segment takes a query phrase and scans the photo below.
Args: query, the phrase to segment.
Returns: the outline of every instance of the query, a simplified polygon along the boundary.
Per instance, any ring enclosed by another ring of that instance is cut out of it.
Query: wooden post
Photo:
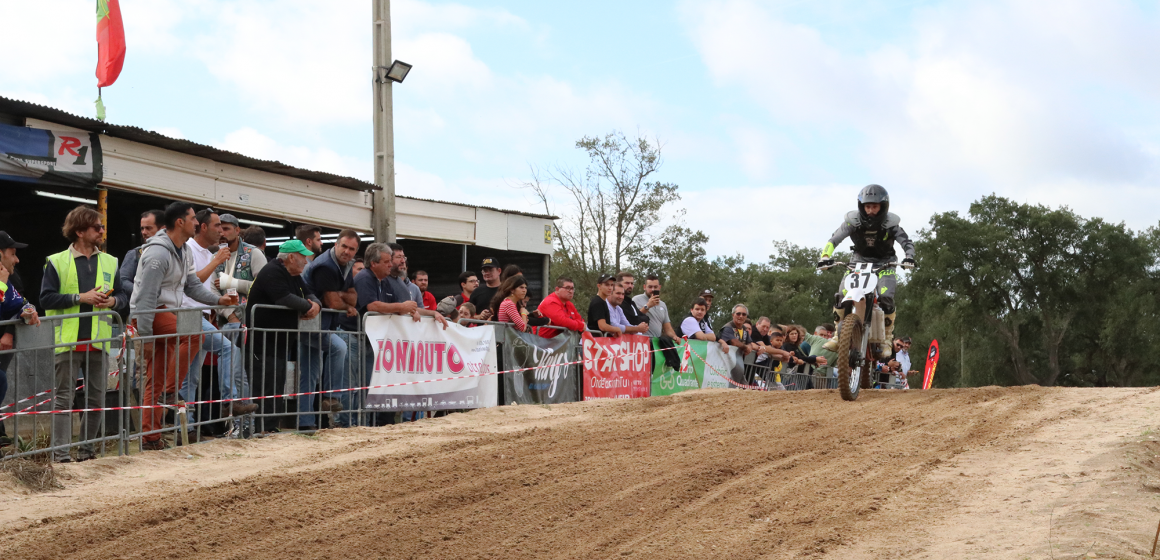
[[[1157,542],[1160,541],[1160,524],[1159,522],[1156,535],[1151,552],[1151,556],[1154,557],[1156,552]]]
[[[188,424],[187,408],[184,406],[180,406],[177,413],[180,423],[180,433],[181,445],[189,447]]]
[[[107,189],[103,188],[98,189],[97,206],[97,211],[99,212],[101,224],[106,228],[102,234],[100,249],[104,251],[107,245],[108,230],[107,203]]]

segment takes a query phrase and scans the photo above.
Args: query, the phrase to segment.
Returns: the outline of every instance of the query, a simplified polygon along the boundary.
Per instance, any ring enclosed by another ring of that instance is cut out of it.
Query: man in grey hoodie
[[[183,294],[204,305],[226,305],[230,298],[216,294],[202,284],[193,269],[192,257],[185,248],[185,242],[197,232],[197,221],[191,203],[173,202],[165,209],[165,229],[150,238],[141,254],[130,303],[131,315],[139,336],[144,338],[143,351],[145,356],[146,378],[142,396],[142,405],[173,404],[177,403],[177,393],[201,344],[201,336],[171,336],[155,341],[147,337],[176,334],[177,316],[172,312],[154,312],[159,309],[176,309],[181,306]],[[145,433],[160,429],[164,414],[163,408],[147,408],[142,411],[142,428]],[[166,449],[167,445],[160,434],[150,434],[143,437],[143,448],[149,450]]]

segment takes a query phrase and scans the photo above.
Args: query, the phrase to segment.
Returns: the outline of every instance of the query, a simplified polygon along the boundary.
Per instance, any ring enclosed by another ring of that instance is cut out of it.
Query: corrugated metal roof
[[[263,160],[182,139],[170,138],[159,133],[132,126],[114,125],[91,118],[78,116],[58,109],[20,100],[11,99],[0,96],[0,112],[27,118],[33,118],[187,154],[219,162],[359,191],[376,191],[382,189],[376,185],[359,179],[294,167],[280,162]],[[396,195],[396,197],[477,208],[483,208],[503,213],[547,219],[559,219],[555,216],[480,206],[470,204]]]
[[[377,185],[359,179],[294,167],[280,162],[263,160],[182,139],[174,139],[155,132],[136,127],[111,124],[94,119],[75,115],[61,110],[24,101],[0,97],[0,112],[47,121],[63,125],[204,158],[219,162],[359,191],[371,191],[382,190]]]

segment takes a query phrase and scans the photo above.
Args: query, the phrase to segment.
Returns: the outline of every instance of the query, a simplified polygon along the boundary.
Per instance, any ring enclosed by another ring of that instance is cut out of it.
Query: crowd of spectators
[[[140,378],[132,381],[140,404],[167,405],[202,399],[202,366],[211,354],[216,365],[216,386],[223,403],[219,417],[232,419],[231,432],[245,429],[238,419],[257,410],[263,413],[253,427],[258,432],[317,429],[320,417],[332,427],[354,426],[361,392],[347,390],[368,385],[373,354],[360,335],[367,313],[406,315],[417,321],[429,316],[446,328],[448,319],[471,327],[492,320],[548,339],[567,331],[588,331],[598,336],[643,335],[656,338],[670,365],[680,360],[668,352],[681,337],[709,342],[727,352],[731,346],[755,366],[781,371],[806,371],[831,365],[837,357],[822,347],[834,333],[834,324],[819,325],[811,335],[800,325],[780,325],[763,316],[753,321],[745,304],[732,307],[730,321],[716,330],[709,319],[715,294],[706,288],[690,303],[688,313],[675,326],[658,275],[645,275],[641,293],[634,295],[638,279],[630,272],[600,275],[584,316],[573,302],[577,287],[571,277],[556,278],[552,292],[531,310],[528,281],[518,266],[485,257],[477,270],[459,274],[456,293],[441,298],[430,291],[431,278],[425,270],[408,271],[406,248],[397,243],[362,243],[357,231],[342,229],[331,247],[324,251],[320,227],[300,225],[292,238],[278,245],[275,259],[267,259],[265,233],[258,225],[243,229],[236,216],[176,201],[163,210],[151,210],[140,215],[141,245],[128,251],[120,261],[100,250],[104,230],[99,213],[84,205],[67,215],[61,230],[69,245],[48,258],[38,300],[48,316],[92,313],[62,320],[55,330],[55,410],[72,409],[78,379],[84,384],[86,408],[103,407],[107,356],[114,351],[112,324],[104,310],[127,318],[136,336],[130,351]],[[0,231],[0,320],[19,318],[37,325],[41,317],[20,295],[24,288],[15,272],[16,252],[28,246]],[[79,446],[75,457],[69,453],[74,419],[62,413],[53,417],[53,459],[60,462],[93,458],[92,446]],[[141,412],[144,449],[165,449],[166,408],[146,407]],[[909,339],[894,340],[894,354],[881,362],[880,371],[904,385],[910,371]],[[200,307],[201,333],[177,335],[177,309]],[[101,415],[81,414],[83,439],[97,439]],[[0,396],[5,393],[10,354],[0,354]],[[13,328],[0,329],[0,351],[13,348]],[[320,396],[252,399],[290,393],[332,392]],[[375,415],[375,423],[393,423],[394,416]],[[251,346],[252,364],[245,359],[244,346]],[[0,445],[8,441],[0,422]]]

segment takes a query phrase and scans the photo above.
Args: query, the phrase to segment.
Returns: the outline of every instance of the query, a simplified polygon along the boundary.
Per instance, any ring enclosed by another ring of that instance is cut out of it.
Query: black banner
[[[504,391],[504,404],[544,404],[574,402],[580,401],[580,364],[562,365],[578,361],[579,338],[575,332],[565,332],[551,339],[546,339],[534,334],[518,332],[510,328],[504,329],[503,360],[504,369],[535,368],[503,375]]]

